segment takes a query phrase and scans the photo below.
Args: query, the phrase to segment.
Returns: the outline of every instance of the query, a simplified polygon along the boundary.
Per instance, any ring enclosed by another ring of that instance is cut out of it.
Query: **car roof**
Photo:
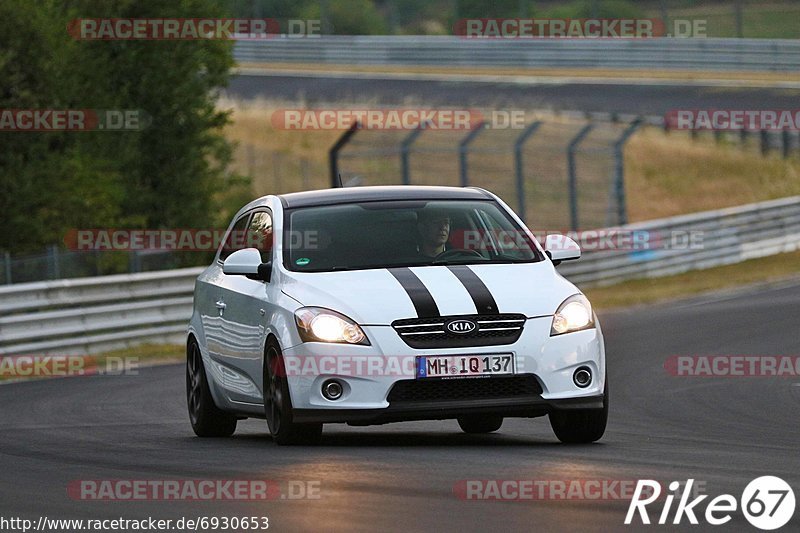
[[[436,186],[361,186],[357,187],[336,188],[283,194],[278,196],[285,208],[292,208],[390,200],[482,200],[493,199],[489,193],[479,188],[471,188]]]

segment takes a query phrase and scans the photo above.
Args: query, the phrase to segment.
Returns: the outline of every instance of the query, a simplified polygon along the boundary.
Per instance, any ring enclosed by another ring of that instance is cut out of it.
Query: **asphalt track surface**
[[[606,334],[612,396],[610,425],[603,440],[595,445],[566,446],[558,444],[546,419],[509,419],[497,434],[476,436],[462,434],[454,421],[406,423],[363,428],[327,425],[321,445],[314,447],[279,447],[272,443],[261,420],[246,420],[232,439],[194,438],[186,415],[183,367],[178,365],[144,368],[139,375],[57,379],[1,385],[2,427],[0,439],[0,516],[67,518],[174,518],[205,516],[269,516],[272,531],[323,530],[350,531],[468,531],[479,530],[548,531],[611,531],[645,529],[623,526],[628,501],[547,501],[501,502],[465,501],[454,496],[453,484],[465,479],[630,480],[649,478],[665,481],[693,479],[705,482],[708,495],[729,493],[738,498],[749,481],[764,474],[783,477],[800,497],[800,427],[798,378],[681,378],[668,375],[663,366],[668,356],[702,354],[798,354],[798,318],[800,314],[800,282],[630,310],[600,313]],[[65,488],[74,479],[181,479],[185,478],[299,480],[320,481],[320,500],[251,502],[100,502],[71,500]],[[701,525],[692,530],[755,531],[738,511],[730,524],[713,528]],[[783,531],[798,531],[800,508]],[[675,529],[671,526],[650,526],[649,530]],[[650,512],[655,521],[662,508]]]
[[[662,116],[668,111],[680,109],[796,109],[800,88],[761,88],[694,86],[667,84],[559,83],[523,84],[504,82],[439,81],[427,80],[379,78],[374,79],[275,74],[271,75],[240,75],[233,77],[226,93],[230,98],[247,99],[261,98],[288,101],[303,101],[310,105],[326,103],[369,103],[377,105],[471,106],[482,106],[494,108],[572,110],[591,112],[624,113]]]

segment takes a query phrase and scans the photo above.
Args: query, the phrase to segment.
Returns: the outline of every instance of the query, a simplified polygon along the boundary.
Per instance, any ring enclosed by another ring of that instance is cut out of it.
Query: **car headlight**
[[[591,305],[587,298],[581,294],[576,294],[568,298],[560,305],[553,318],[551,329],[551,336],[554,336],[576,331],[587,329],[594,327],[594,317]]]
[[[361,328],[353,321],[344,315],[328,309],[312,307],[305,307],[295,311],[295,318],[301,339],[305,342],[324,342],[369,345],[369,341]]]

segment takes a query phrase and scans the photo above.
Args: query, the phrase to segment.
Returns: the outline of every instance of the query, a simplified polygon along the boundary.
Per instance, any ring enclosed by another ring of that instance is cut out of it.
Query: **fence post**
[[[626,199],[624,177],[624,145],[633,134],[642,125],[642,117],[637,117],[623,132],[614,144],[615,172],[615,180],[614,185],[617,203],[618,224],[623,225],[628,223],[627,218]]]
[[[766,156],[769,151],[769,141],[768,132],[762,129],[760,132],[760,136],[761,152],[762,156]]]
[[[11,260],[10,254],[8,251],[4,251],[5,274],[6,284],[12,284]]]
[[[336,188],[340,187],[341,183],[339,179],[338,156],[339,151],[345,146],[360,127],[360,123],[356,121],[352,124],[348,130],[343,133],[329,151],[329,161],[331,176],[331,187]]]
[[[468,149],[469,145],[480,133],[486,126],[486,121],[482,121],[477,125],[463,138],[459,144],[460,177],[461,186],[466,188],[469,184],[468,175]]]
[[[413,130],[402,140],[400,152],[401,158],[401,175],[403,185],[410,185],[411,183],[409,162],[410,150],[412,145],[421,134],[426,126],[426,123],[421,123],[417,128]]]
[[[541,124],[541,121],[535,121],[528,126],[517,138],[514,145],[515,170],[516,178],[516,185],[518,200],[518,216],[526,223],[526,210],[525,191],[523,161],[523,146],[529,137],[534,134]]]
[[[590,132],[594,128],[594,124],[590,122],[583,127],[573,138],[568,145],[567,149],[568,169],[568,178],[570,207],[571,229],[577,232],[579,219],[578,216],[577,193],[577,183],[575,153],[576,149],[579,144]]]

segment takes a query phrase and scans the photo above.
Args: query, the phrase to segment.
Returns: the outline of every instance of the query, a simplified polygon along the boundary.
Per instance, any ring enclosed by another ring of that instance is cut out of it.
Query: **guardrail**
[[[187,324],[191,313],[194,282],[203,268],[189,268],[176,270],[29,283],[6,286],[0,289],[0,355],[39,353],[92,353],[144,343],[182,343],[185,339]]]
[[[566,277],[580,286],[596,286],[609,285],[629,279],[658,277],[741,262],[746,260],[800,249],[800,196],[796,196],[732,208],[686,215],[626,225],[620,228],[630,232],[643,232],[653,247],[639,250],[612,250],[586,251],[580,260],[559,266],[559,271]],[[684,246],[682,240],[689,237],[691,231],[702,241],[700,247]],[[679,242],[672,242],[674,236]]]
[[[233,58],[240,63],[296,63],[370,65],[405,65],[467,67],[552,68],[578,69],[587,68],[669,70],[764,71],[787,72],[800,70],[800,40],[731,39],[709,38],[597,39],[470,39],[452,36],[322,36],[318,38],[293,39],[249,40],[236,41]]]
[[[43,353],[94,353],[142,343],[183,343],[191,311],[194,282],[202,267],[177,270],[20,284],[0,287],[0,355]],[[800,249],[800,196],[737,207],[632,224],[619,228],[633,232],[645,232],[651,241],[675,233],[701,232],[702,248],[666,249],[661,247],[639,250],[618,250],[586,251],[580,261],[559,265],[559,271],[580,286],[607,285],[628,279],[663,276],[739,262],[749,259]]]

